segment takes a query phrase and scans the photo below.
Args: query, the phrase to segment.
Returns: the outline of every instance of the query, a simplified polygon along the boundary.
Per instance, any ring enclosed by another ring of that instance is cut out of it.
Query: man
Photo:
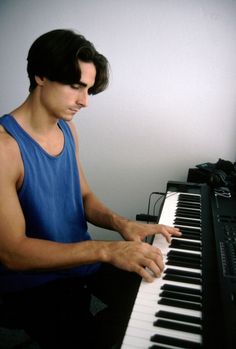
[[[169,226],[140,224],[122,217],[105,207],[92,192],[85,178],[79,159],[79,146],[75,127],[72,122],[75,114],[88,105],[88,95],[102,92],[108,84],[108,60],[97,52],[93,45],[82,36],[69,30],[53,30],[41,36],[34,42],[29,51],[27,69],[30,82],[29,95],[24,103],[10,113],[0,118],[0,262],[0,292],[7,305],[14,310],[22,325],[32,338],[36,339],[42,348],[110,348],[122,339],[122,328],[127,324],[133,301],[141,278],[149,282],[160,275],[163,269],[161,250],[144,242],[145,237],[158,233],[164,235],[169,242],[171,235],[181,235],[178,230]],[[87,229],[87,221],[95,225],[119,232],[123,241],[92,241]],[[105,307],[93,317],[89,311],[91,293],[104,301]]]

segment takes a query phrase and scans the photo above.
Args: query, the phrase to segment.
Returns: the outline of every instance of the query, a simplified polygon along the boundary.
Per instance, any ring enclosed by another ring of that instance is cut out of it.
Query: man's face
[[[72,85],[67,85],[56,82],[51,81],[46,78],[41,79],[40,83],[38,85],[40,96],[40,101],[43,108],[49,115],[54,117],[58,119],[63,119],[69,122],[77,112],[83,107],[87,107],[88,103],[88,90],[94,85],[95,81],[96,73],[96,69],[93,63],[88,63],[80,61],[79,62],[81,73],[81,77],[80,82]],[[35,78],[39,79],[38,77]]]

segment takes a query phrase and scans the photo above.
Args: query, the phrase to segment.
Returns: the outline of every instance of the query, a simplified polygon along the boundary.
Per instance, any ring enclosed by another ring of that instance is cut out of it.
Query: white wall
[[[236,1],[231,0],[53,0],[0,0],[0,67],[1,85],[0,102],[1,114],[10,111],[25,99],[28,89],[28,81],[26,73],[26,57],[29,48],[34,39],[46,31],[57,28],[70,28],[81,32],[109,59],[111,66],[111,82],[108,90],[102,94],[91,98],[89,108],[81,112],[75,120],[80,136],[82,162],[91,186],[100,198],[113,209],[130,218],[135,218],[136,213],[146,212],[149,193],[156,190],[163,191],[168,180],[186,180],[188,168],[205,161],[216,162],[220,158],[234,162],[236,158],[235,120],[236,112]],[[94,234],[102,231],[91,229]]]

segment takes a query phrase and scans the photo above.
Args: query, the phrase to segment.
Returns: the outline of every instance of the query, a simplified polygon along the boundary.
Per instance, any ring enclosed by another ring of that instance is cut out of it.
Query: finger
[[[163,271],[164,270],[164,266],[163,259],[160,257],[158,257],[154,260],[149,260],[148,263],[147,268],[155,275],[153,276],[159,277]]]
[[[163,259],[163,256],[161,250],[159,248],[152,246],[153,252],[155,254],[153,258],[154,260],[155,258],[156,257],[161,257],[159,258]]]
[[[161,275],[161,271],[159,269],[159,272],[155,274],[152,270],[147,267],[140,267],[137,273],[147,282],[153,282],[156,278],[156,277]]]
[[[179,228],[171,227],[167,226],[163,226],[162,235],[165,236],[165,237],[169,243],[170,243],[172,235],[177,236],[177,237],[182,235],[181,230],[180,232]]]
[[[171,241],[171,236],[169,232],[167,232],[169,231],[164,229],[161,233],[166,239],[169,244]]]
[[[142,274],[142,277],[146,280],[150,280],[150,281],[157,277],[161,277],[160,276],[164,269],[164,265],[163,261],[162,256],[156,253],[152,253],[149,258],[147,258],[143,259],[142,263],[144,268],[145,269],[141,270]]]
[[[179,228],[172,227],[170,231],[170,234],[178,236],[181,236],[182,234]]]

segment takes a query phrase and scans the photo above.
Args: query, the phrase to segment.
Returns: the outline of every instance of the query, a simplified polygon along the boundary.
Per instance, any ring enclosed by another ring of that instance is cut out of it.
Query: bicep
[[[21,207],[18,198],[17,194],[15,190],[9,187],[2,188],[0,187],[0,244],[1,240],[5,236],[10,238],[11,236],[15,237],[20,236],[25,232],[25,222]]]
[[[24,217],[19,201],[16,188],[17,174],[16,176],[17,171],[15,165],[4,160],[0,155],[0,219],[0,260],[4,259],[5,256],[13,251],[19,241],[20,240],[25,237],[25,222]]]

